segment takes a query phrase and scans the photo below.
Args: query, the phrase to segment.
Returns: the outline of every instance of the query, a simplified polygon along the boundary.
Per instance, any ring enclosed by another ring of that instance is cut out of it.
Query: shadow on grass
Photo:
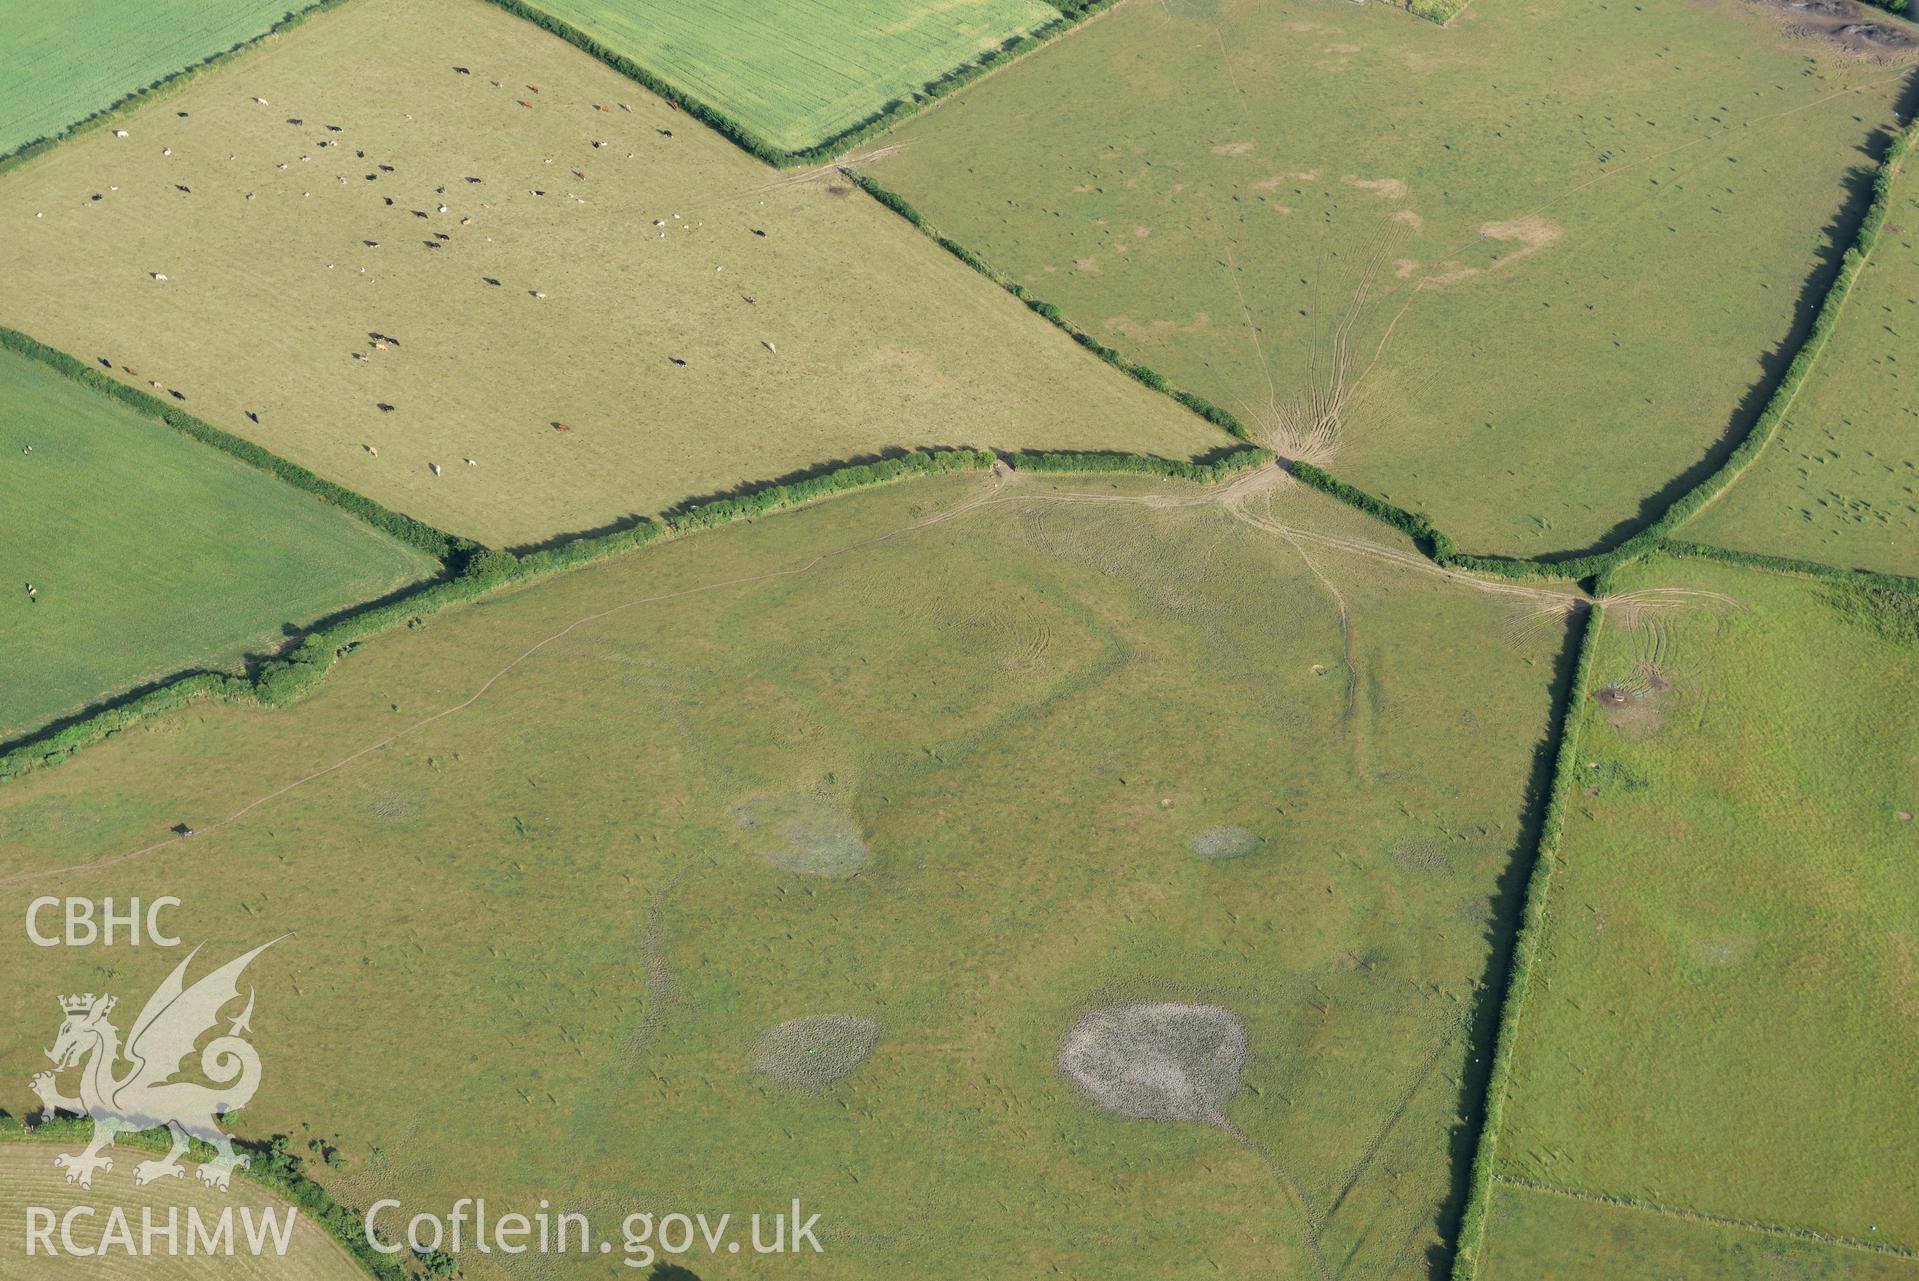
[[[1759,417],[1776,392],[1789,366],[1809,337],[1815,319],[1839,271],[1846,250],[1852,246],[1871,203],[1878,162],[1893,139],[1891,131],[1878,129],[1858,148],[1862,159],[1844,178],[1845,195],[1838,211],[1825,227],[1814,270],[1801,287],[1788,331],[1775,347],[1761,358],[1761,377],[1742,395],[1720,436],[1695,463],[1641,502],[1636,514],[1621,521],[1587,547],[1537,556],[1536,561],[1547,565],[1610,552],[1663,517],[1669,508],[1723,467],[1734,450],[1750,435]],[[1896,110],[1899,120],[1911,120],[1919,109],[1919,72],[1915,72],[1900,95]]]
[[[282,642],[268,650],[245,654],[237,663],[226,667],[192,666],[143,683],[91,703],[71,713],[0,740],[0,757],[51,739],[67,729],[182,682],[199,676],[232,676],[242,672],[248,681],[256,677],[262,665],[295,649],[307,635],[326,630],[363,613],[405,601],[449,580],[454,574],[445,569],[438,573],[415,581],[382,595],[338,610],[303,626],[288,622],[281,623]]]
[[[1527,781],[1521,828],[1508,862],[1489,903],[1490,918],[1485,936],[1491,950],[1468,1020],[1469,1061],[1463,1065],[1456,1114],[1462,1119],[1454,1125],[1449,1142],[1450,1185],[1436,1222],[1444,1244],[1428,1251],[1428,1272],[1433,1281],[1444,1281],[1452,1275],[1460,1226],[1471,1190],[1473,1167],[1484,1133],[1488,1083],[1498,1039],[1500,1014],[1506,998],[1517,933],[1525,908],[1525,891],[1539,856],[1539,844],[1557,759],[1570,716],[1576,712],[1570,705],[1581,639],[1593,616],[1582,611],[1568,628],[1555,662],[1552,688],[1553,712],[1548,733],[1536,746]]]

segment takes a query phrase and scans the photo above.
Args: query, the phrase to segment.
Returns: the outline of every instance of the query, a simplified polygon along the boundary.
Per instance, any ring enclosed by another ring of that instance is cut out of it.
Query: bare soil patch
[[[1636,741],[1652,736],[1662,728],[1670,709],[1669,700],[1673,687],[1670,678],[1655,665],[1645,664],[1626,680],[1607,684],[1596,690],[1592,696],[1609,723],[1629,739]]]
[[[1404,198],[1410,189],[1405,181],[1395,178],[1362,179],[1348,174],[1341,180],[1348,186],[1370,191],[1384,199],[1398,200]]]
[[[1849,0],[1758,0],[1781,18],[1789,35],[1800,38],[1819,39],[1859,55],[1882,60],[1911,56],[1919,47],[1919,27],[1893,17],[1884,11]]]

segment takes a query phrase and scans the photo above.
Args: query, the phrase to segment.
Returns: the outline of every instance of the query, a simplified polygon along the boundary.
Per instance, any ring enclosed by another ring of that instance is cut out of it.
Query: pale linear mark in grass
[[[663,918],[666,901],[686,880],[690,870],[688,863],[682,862],[669,878],[649,896],[642,932],[644,981],[646,997],[646,1011],[629,1038],[625,1076],[632,1070],[639,1055],[656,1035],[667,1011],[678,1004],[678,995],[671,967],[665,958],[662,944]]]
[[[1919,1250],[1822,1232],[1816,1229],[1726,1215],[1627,1196],[1554,1184],[1496,1171],[1492,1176],[1494,1182],[1518,1189],[1580,1201],[1615,1206],[1707,1225],[1736,1228],[1802,1242],[1831,1246],[1907,1260],[1919,1260]]]
[[[546,647],[587,624],[636,607],[805,574],[826,562],[956,518],[995,503],[1025,500],[1127,503],[1165,509],[1221,504],[1234,516],[1269,531],[1430,573],[1487,592],[1543,601],[1561,601],[1566,611],[1588,603],[1582,595],[1485,580],[1444,567],[1418,556],[1359,539],[1323,534],[1252,516],[1236,500],[1244,491],[1284,473],[1275,468],[1258,469],[1217,490],[1188,499],[1170,499],[1157,495],[999,495],[1018,476],[994,466],[992,487],[948,510],[847,546],[820,553],[800,565],[637,598],[585,615],[534,644],[496,672],[464,701],[435,713],[259,797],[225,817],[196,830],[196,834],[216,831],[237,823],[255,809],[474,705],[501,679]],[[98,872],[192,838],[181,833],[130,851],[81,864],[22,873],[0,879],[0,888],[61,876]],[[1649,608],[1663,607],[1674,597],[1705,597],[1736,604],[1733,598],[1718,593],[1669,588],[1647,590],[1609,599]]]
[[[1279,416],[1278,394],[1276,382],[1243,290],[1238,278],[1238,270],[1229,239],[1225,246],[1226,265],[1229,282],[1233,285],[1248,332],[1269,390],[1268,411],[1275,419]]]
[[[1278,1159],[1221,1113],[1214,1122],[1221,1130],[1261,1160],[1271,1172],[1303,1222],[1305,1238],[1319,1281],[1334,1281],[1334,1275],[1327,1266],[1320,1243],[1319,1220],[1305,1194]]]
[[[1352,331],[1364,312],[1378,275],[1406,233],[1401,225],[1383,218],[1348,305],[1327,335],[1324,312],[1317,302],[1320,279],[1330,271],[1331,251],[1322,249],[1320,270],[1313,275],[1311,308],[1317,333],[1309,352],[1305,394],[1281,406],[1272,371],[1239,278],[1229,236],[1225,245],[1226,267],[1270,393],[1264,415],[1242,397],[1234,396],[1249,418],[1262,427],[1266,442],[1293,461],[1326,462],[1335,454],[1341,419],[1361,404],[1363,378],[1347,383]],[[1211,23],[1220,51],[1223,71],[1243,99],[1218,22]],[[1243,103],[1237,103],[1242,125],[1256,135]],[[1330,368],[1322,382],[1319,371],[1322,349]]]
[[[982,506],[1008,482],[1008,475],[995,465],[992,487],[948,510],[867,539],[815,555],[799,566],[769,571],[632,599],[581,617],[532,645],[489,677],[474,693],[459,703],[432,714],[251,801],[234,812],[201,828],[195,834],[209,833],[231,826],[259,807],[370,755],[478,702],[499,681],[542,650],[584,625],[637,607],[809,573],[823,563],[950,520]],[[103,870],[193,838],[177,833],[163,840],[112,856],[77,865],[16,874],[0,880],[0,889],[55,876],[82,874]]]
[[[1315,317],[1316,335],[1309,349],[1304,392],[1281,405],[1245,296],[1237,279],[1237,269],[1228,246],[1227,258],[1244,317],[1265,371],[1270,393],[1267,411],[1262,412],[1239,395],[1234,397],[1269,445],[1291,460],[1322,463],[1331,460],[1337,448],[1341,421],[1361,404],[1366,393],[1358,380],[1349,381],[1352,332],[1365,311],[1378,275],[1405,233],[1397,224],[1385,222],[1376,234],[1347,305],[1328,330],[1324,309],[1318,305],[1319,282],[1331,269],[1331,253],[1322,252],[1320,267],[1312,279],[1309,308]],[[1328,367],[1321,375],[1322,355]]]
[[[1374,1160],[1391,1132],[1403,1117],[1437,1065],[1446,1048],[1463,1026],[1463,1019],[1451,1016],[1442,1016],[1432,1046],[1380,1125],[1362,1150],[1361,1155],[1343,1181],[1327,1210],[1327,1219],[1335,1215]]]
[[[1347,669],[1347,688],[1343,718],[1350,724],[1357,715],[1359,682],[1360,678],[1356,638],[1352,626],[1347,602],[1335,583],[1319,568],[1293,533],[1282,528],[1278,532],[1297,552],[1301,560],[1331,596],[1336,606],[1339,622],[1344,661]]]

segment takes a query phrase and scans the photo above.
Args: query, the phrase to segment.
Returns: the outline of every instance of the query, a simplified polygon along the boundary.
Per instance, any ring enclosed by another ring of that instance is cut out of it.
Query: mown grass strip
[[[911,203],[867,175],[843,165],[839,171],[886,208],[899,215],[956,258],[1025,303],[1028,308],[1050,322],[1108,364],[1155,391],[1165,394],[1208,422],[1248,442],[1251,436],[1236,415],[1187,390],[1180,389],[1163,375],[1149,367],[1130,360],[1067,320],[1057,307],[1030,294],[1020,283],[1001,274],[964,246],[938,232]]]
[[[1603,619],[1603,606],[1593,604],[1582,615],[1574,677],[1562,717],[1561,736],[1535,860],[1525,885],[1521,919],[1504,985],[1492,1065],[1488,1078],[1477,1147],[1454,1256],[1453,1277],[1457,1281],[1476,1279],[1483,1241],[1503,1106],[1510,1075],[1518,1022],[1548,923],[1548,897],[1570,798],[1577,785],[1578,749]]]
[[[332,1237],[363,1270],[378,1281],[413,1281],[396,1261],[401,1255],[386,1256],[371,1248],[360,1214],[334,1199],[326,1189],[305,1174],[305,1159],[288,1149],[284,1135],[264,1143],[235,1138],[234,1147],[250,1159],[235,1172],[284,1197]],[[0,1111],[0,1142],[85,1144],[92,1136],[93,1124],[90,1118],[48,1117],[32,1127]],[[171,1133],[163,1126],[148,1130],[118,1132],[115,1145],[160,1154],[171,1149]],[[217,1155],[211,1146],[192,1138],[185,1158],[202,1164]]]
[[[712,105],[562,19],[524,0],[489,0],[500,7],[563,40],[674,105],[758,159],[781,168],[828,162],[860,143],[891,128],[924,107],[1073,29],[1081,22],[1114,5],[1119,0],[1092,0],[1078,5],[1068,0],[1049,0],[1062,16],[1031,33],[996,46],[924,85],[909,98],[892,101],[862,121],[807,147],[794,149],[779,146]]]
[[[182,87],[201,74],[217,67],[236,56],[254,49],[270,38],[292,29],[316,14],[343,4],[348,0],[317,0],[304,8],[288,12],[262,32],[162,77],[143,88],[126,93],[110,104],[52,134],[26,141],[0,155],[0,174],[4,174],[71,138],[100,127],[168,92]],[[114,20],[103,16],[102,21]]]

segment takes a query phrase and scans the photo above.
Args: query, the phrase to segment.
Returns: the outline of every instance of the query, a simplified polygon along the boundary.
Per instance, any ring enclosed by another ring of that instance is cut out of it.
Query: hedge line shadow
[[[1432,1281],[1444,1281],[1452,1275],[1463,1217],[1473,1189],[1473,1170],[1486,1125],[1489,1084],[1511,975],[1514,951],[1526,904],[1526,890],[1540,858],[1556,770],[1570,719],[1579,711],[1573,705],[1581,648],[1592,615],[1582,610],[1567,628],[1554,662],[1551,696],[1554,713],[1532,756],[1522,806],[1523,822],[1490,900],[1491,916],[1483,936],[1489,946],[1485,968],[1475,993],[1467,1020],[1469,1055],[1460,1077],[1456,1115],[1460,1118],[1449,1135],[1449,1187],[1437,1218],[1442,1245],[1433,1246],[1426,1257]]]

